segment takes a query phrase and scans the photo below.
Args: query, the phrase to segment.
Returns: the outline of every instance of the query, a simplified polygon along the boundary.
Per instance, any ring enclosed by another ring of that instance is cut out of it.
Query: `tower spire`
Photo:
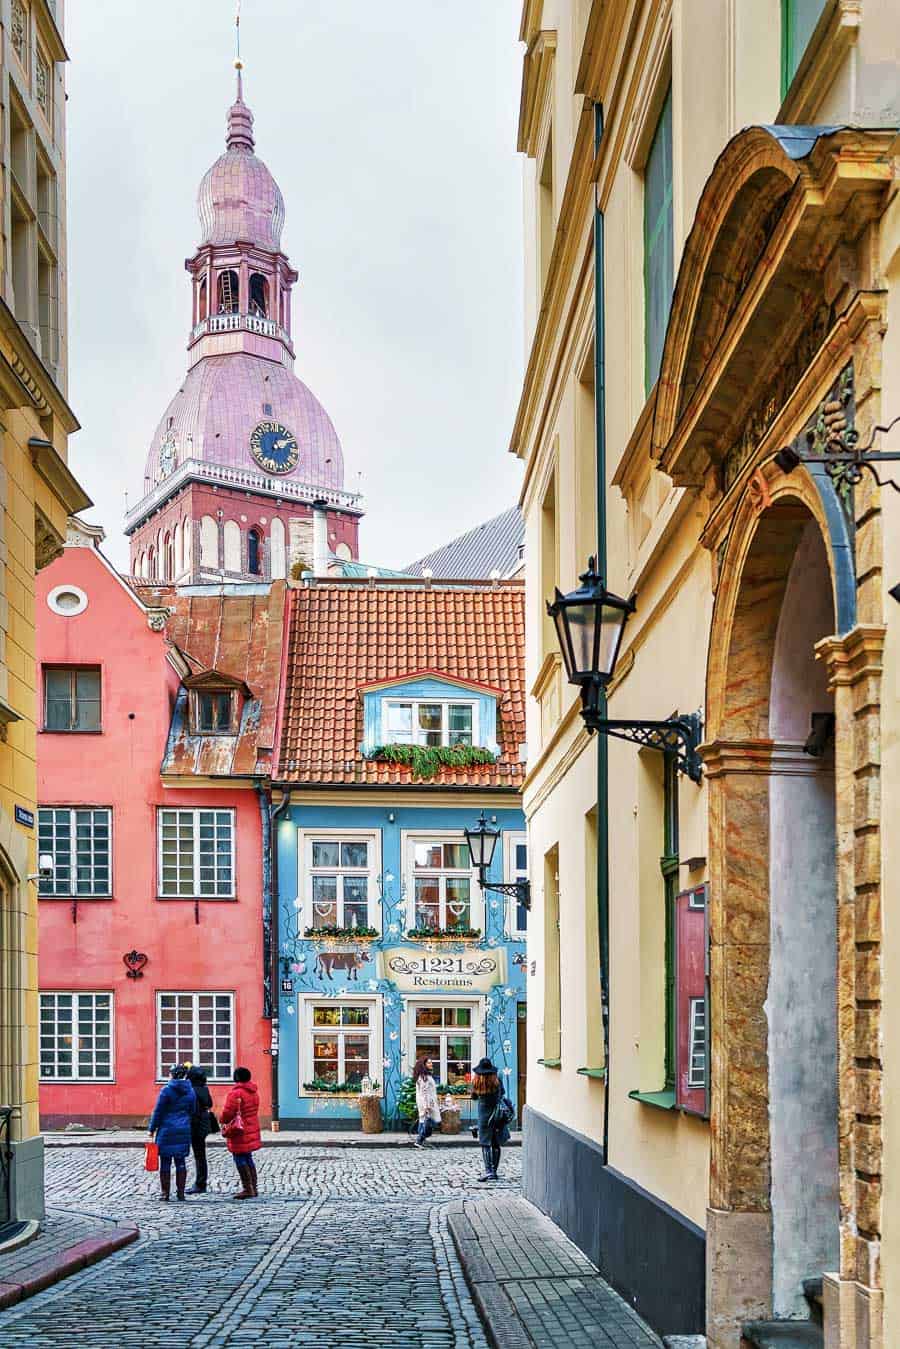
[[[254,148],[254,140],[252,128],[253,122],[252,114],[243,101],[242,76],[243,64],[240,53],[240,0],[237,0],[235,18],[235,46],[236,54],[234,62],[237,77],[236,84],[236,99],[228,114],[226,142],[227,149],[252,152]]]

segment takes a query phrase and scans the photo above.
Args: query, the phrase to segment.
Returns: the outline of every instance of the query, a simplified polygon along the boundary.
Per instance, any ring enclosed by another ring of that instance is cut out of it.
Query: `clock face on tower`
[[[250,436],[250,451],[253,458],[265,471],[279,474],[289,472],[297,465],[299,458],[299,447],[293,434],[281,424],[273,421],[262,421],[255,427]]]

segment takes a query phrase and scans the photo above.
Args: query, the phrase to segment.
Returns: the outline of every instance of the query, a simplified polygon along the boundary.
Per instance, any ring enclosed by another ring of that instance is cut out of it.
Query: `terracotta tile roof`
[[[171,588],[164,593],[170,609],[166,635],[186,658],[193,672],[213,670],[246,683],[252,696],[243,703],[240,727],[237,736],[191,735],[187,721],[187,694],[182,686],[175,707],[161,772],[168,776],[249,776],[269,773],[274,742],[281,667],[286,585],[275,581],[264,593],[254,586],[254,593],[184,593]]]
[[[429,583],[411,579],[366,581],[324,580],[291,591],[284,712],[275,777],[280,781],[328,784],[411,784],[409,767],[364,760],[359,748],[363,738],[363,686],[425,670],[440,671],[455,678],[499,688],[498,733],[501,755],[498,763],[458,768],[442,768],[432,783],[521,789],[525,769],[518,756],[525,737],[524,639],[524,583]]]

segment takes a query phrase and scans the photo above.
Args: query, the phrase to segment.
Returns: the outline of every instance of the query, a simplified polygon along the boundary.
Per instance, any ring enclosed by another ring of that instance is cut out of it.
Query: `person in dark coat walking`
[[[216,1131],[216,1127],[212,1111],[213,1103],[207,1084],[207,1075],[201,1067],[193,1065],[188,1067],[187,1078],[194,1090],[197,1101],[197,1108],[191,1119],[191,1146],[195,1163],[195,1184],[188,1189],[187,1193],[206,1193],[208,1180],[208,1165],[206,1153],[206,1141],[209,1134]]]
[[[496,1180],[502,1145],[509,1142],[510,1134],[508,1126],[505,1122],[498,1122],[496,1116],[497,1108],[505,1093],[496,1069],[489,1058],[482,1058],[473,1070],[473,1083],[472,1090],[477,1102],[478,1137],[482,1152],[485,1173],[477,1179],[481,1182]]]
[[[259,1122],[259,1094],[256,1085],[252,1082],[250,1070],[245,1067],[237,1067],[233,1075],[235,1085],[229,1093],[221,1113],[221,1124],[228,1148],[234,1159],[243,1189],[232,1196],[240,1200],[258,1197],[258,1180],[256,1168],[252,1154],[262,1146]],[[240,1119],[240,1128],[234,1127]]]
[[[149,1125],[150,1138],[155,1137],[159,1150],[160,1199],[168,1201],[170,1197],[171,1163],[175,1163],[177,1200],[185,1200],[186,1160],[191,1141],[191,1120],[197,1104],[193,1087],[186,1079],[186,1070],[183,1064],[175,1064],[170,1070],[170,1080],[160,1091]]]

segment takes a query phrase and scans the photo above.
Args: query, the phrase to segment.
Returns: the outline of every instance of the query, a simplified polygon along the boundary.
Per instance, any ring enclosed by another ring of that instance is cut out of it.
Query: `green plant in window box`
[[[465,1083],[447,1084],[442,1083],[436,1088],[439,1096],[445,1095],[467,1097],[471,1096],[471,1086]]]
[[[318,1078],[303,1084],[303,1090],[326,1094],[348,1094],[357,1095],[361,1094],[361,1083],[333,1083]],[[371,1085],[374,1092],[380,1089],[380,1083],[374,1080]]]
[[[450,929],[420,925],[407,931],[407,938],[413,940],[478,940],[482,934],[481,929],[469,927],[455,927]]]
[[[305,938],[350,940],[357,939],[370,939],[378,936],[377,928],[369,927],[343,927],[331,925],[331,926],[308,927],[303,930]]]
[[[498,756],[486,749],[466,744],[442,746],[407,744],[389,744],[376,747],[365,756],[370,760],[397,764],[410,767],[413,779],[426,780],[434,778],[442,767],[459,768],[496,763]]]

